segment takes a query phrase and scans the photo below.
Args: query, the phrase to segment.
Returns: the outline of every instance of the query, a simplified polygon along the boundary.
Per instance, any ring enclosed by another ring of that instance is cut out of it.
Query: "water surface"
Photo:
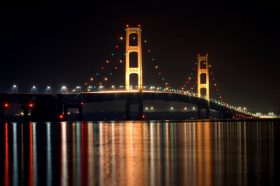
[[[278,180],[276,163],[279,156],[276,150],[280,148],[279,137],[280,132],[279,123],[273,122],[173,122],[111,122],[35,123],[22,124],[16,123],[7,123],[1,124],[0,135],[0,181],[0,185],[126,185],[257,185],[276,185]]]

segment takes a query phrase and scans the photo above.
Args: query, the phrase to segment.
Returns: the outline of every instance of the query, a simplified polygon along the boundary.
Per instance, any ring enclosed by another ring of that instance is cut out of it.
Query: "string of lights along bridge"
[[[255,118],[259,116],[248,111],[245,107],[236,107],[224,102],[218,90],[218,85],[213,76],[212,68],[208,61],[208,53],[203,54],[199,53],[194,63],[195,65],[183,86],[179,89],[174,89],[165,76],[160,67],[160,63],[154,57],[149,43],[146,39],[142,39],[142,30],[140,24],[136,27],[131,27],[127,25],[125,37],[121,36],[108,57],[92,75],[89,80],[74,88],[69,90],[67,86],[62,86],[59,93],[54,93],[52,86],[47,86],[43,92],[38,91],[37,85],[31,86],[30,92],[24,93],[20,93],[19,88],[16,84],[12,85],[11,92],[0,94],[1,107],[2,113],[9,108],[11,103],[18,103],[24,111],[25,115],[32,111],[34,115],[38,117],[43,114],[38,111],[40,107],[47,107],[43,100],[45,99],[49,100],[53,99],[56,106],[55,114],[47,116],[55,118],[57,114],[60,119],[65,119],[69,108],[79,108],[80,118],[82,119],[83,106],[85,103],[118,100],[126,100],[125,111],[126,118],[130,119],[130,107],[133,103],[138,105],[139,119],[144,119],[144,110],[148,110],[146,106],[143,110],[143,100],[158,100],[186,102],[197,106],[197,111],[199,116],[202,109],[206,110],[206,117],[209,118],[211,109],[221,112],[227,118]],[[143,82],[143,60],[142,53],[145,52],[151,61],[153,72],[159,81],[160,86],[150,85],[146,82]],[[120,84],[112,83],[114,79],[118,78],[119,73],[125,73],[124,82]],[[214,90],[218,96],[217,98],[211,97],[211,84],[214,84]],[[137,77],[137,81],[136,85],[132,85],[131,77]],[[136,63],[133,65],[132,56],[136,56]],[[122,46],[125,46],[125,51],[121,50]]]

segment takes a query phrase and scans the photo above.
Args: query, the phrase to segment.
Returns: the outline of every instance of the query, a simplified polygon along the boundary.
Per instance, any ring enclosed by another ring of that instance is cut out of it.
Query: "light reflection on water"
[[[63,122],[58,124],[50,123],[35,123],[23,124],[9,123],[1,124],[0,134],[1,138],[1,177],[4,185],[118,185],[227,185],[276,184],[275,150],[279,143],[279,125],[272,122],[178,122],[132,122],[82,123],[78,122],[72,123]]]

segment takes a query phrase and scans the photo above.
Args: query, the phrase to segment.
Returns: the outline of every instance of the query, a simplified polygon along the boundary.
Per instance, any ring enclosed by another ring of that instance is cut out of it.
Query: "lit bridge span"
[[[77,93],[55,94],[1,94],[0,96],[2,100],[7,100],[11,103],[15,103],[20,105],[26,115],[31,111],[32,121],[57,120],[60,113],[63,113],[64,118],[59,118],[62,120],[66,120],[67,113],[69,108],[75,108],[79,109],[79,119],[83,121],[83,110],[84,104],[91,103],[114,101],[125,101],[125,119],[131,119],[131,115],[130,106],[135,103],[138,107],[138,119],[144,119],[143,101],[153,100],[154,101],[173,101],[191,104],[196,106],[197,116],[198,119],[202,118],[201,111],[204,110],[206,114],[206,118],[211,118],[211,109],[219,112],[221,118],[233,119],[248,118],[256,118],[251,114],[239,109],[214,100],[207,100],[207,99],[181,92],[158,91],[144,90],[140,92],[136,90],[106,90],[108,91],[86,92]],[[36,105],[33,109],[33,104]]]
[[[4,121],[5,111],[9,106],[9,104],[18,104],[23,111],[24,118],[27,120],[31,112],[32,121],[44,121],[67,120],[68,108],[75,108],[79,109],[79,119],[83,121],[83,108],[84,104],[89,103],[122,100],[126,102],[125,107],[125,119],[131,119],[131,105],[135,103],[138,107],[138,119],[144,119],[143,105],[143,101],[148,100],[174,101],[188,103],[196,106],[197,114],[197,118],[202,118],[201,111],[204,110],[206,114],[206,118],[211,118],[211,109],[220,112],[220,117],[229,119],[248,118],[256,118],[256,116],[246,111],[215,100],[210,98],[210,82],[209,75],[208,54],[202,55],[198,53],[197,60],[197,74],[196,80],[197,93],[190,93],[189,91],[175,90],[170,88],[157,90],[146,90],[143,84],[142,55],[142,50],[141,27],[126,27],[125,74],[125,82],[122,90],[107,90],[93,91],[89,90],[85,91],[80,88],[71,92],[65,91],[58,94],[49,93],[50,87],[47,87],[45,95],[34,91],[38,89],[34,86],[32,87],[33,93],[20,93],[16,92],[8,93],[0,93],[0,120]],[[130,57],[132,53],[137,53],[137,65],[132,67],[131,64]],[[137,75],[137,88],[133,90],[131,83],[131,75]],[[136,38],[137,44],[132,45],[130,36],[134,34],[136,36],[132,38]],[[17,91],[17,88],[14,84],[13,89]],[[66,91],[66,86],[61,89]],[[154,68],[158,69],[157,64]],[[106,61],[108,65],[110,61]],[[108,80],[106,76],[104,80]],[[104,70],[103,66],[101,69]]]

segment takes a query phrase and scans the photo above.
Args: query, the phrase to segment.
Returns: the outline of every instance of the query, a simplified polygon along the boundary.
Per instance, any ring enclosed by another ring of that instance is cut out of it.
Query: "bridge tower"
[[[125,82],[125,86],[126,90],[130,90],[130,75],[133,74],[137,74],[138,78],[138,90],[141,91],[142,91],[143,85],[142,66],[142,51],[141,34],[141,30],[142,32],[140,25],[137,27],[128,27],[127,25],[126,32],[126,67]],[[132,53],[137,53],[137,67],[131,67],[130,58],[130,54]],[[130,35],[133,34],[137,34],[137,45],[130,46]]]
[[[197,58],[197,93],[198,97],[205,97],[205,99],[209,101],[210,99],[210,91],[209,76],[209,72],[208,57],[208,53],[207,53],[203,56],[198,53]],[[202,90],[205,90],[205,92],[203,96]]]

